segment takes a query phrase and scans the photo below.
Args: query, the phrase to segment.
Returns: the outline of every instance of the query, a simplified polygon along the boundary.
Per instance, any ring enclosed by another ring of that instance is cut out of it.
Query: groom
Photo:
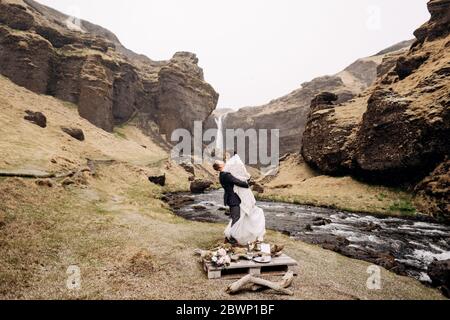
[[[230,173],[224,172],[225,164],[220,161],[216,161],[213,166],[214,170],[220,172],[220,182],[225,191],[224,198],[224,204],[230,207],[230,213],[232,221],[232,226],[239,221],[240,217],[240,208],[241,200],[238,195],[234,191],[234,186],[236,185],[243,188],[249,188],[249,184],[236,178]],[[235,239],[230,239],[231,243]]]

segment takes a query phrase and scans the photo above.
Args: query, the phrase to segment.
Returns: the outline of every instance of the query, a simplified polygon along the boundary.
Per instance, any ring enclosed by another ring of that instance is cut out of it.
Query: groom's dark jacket
[[[230,207],[237,206],[241,205],[241,200],[238,195],[234,192],[234,187],[235,185],[243,188],[249,188],[249,187],[248,183],[240,180],[236,178],[231,174],[227,172],[221,172],[220,175],[220,182],[225,191],[224,198],[224,204]]]

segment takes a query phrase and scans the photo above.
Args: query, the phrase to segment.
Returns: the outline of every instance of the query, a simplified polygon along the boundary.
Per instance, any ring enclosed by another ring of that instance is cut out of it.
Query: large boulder
[[[199,179],[195,179],[197,180],[192,181],[190,185],[190,191],[195,194],[199,194],[204,192],[213,185],[213,182],[209,180]]]
[[[165,186],[166,180],[166,175],[164,174],[161,174],[157,175],[152,175],[148,177],[148,179],[151,183],[162,186]]]
[[[45,115],[43,113],[39,112],[35,112],[30,110],[26,110],[25,113],[28,115],[24,116],[24,119],[33,123],[37,125],[42,128],[46,128],[47,124],[47,120]]]
[[[81,129],[72,127],[61,127],[61,130],[73,138],[79,141],[84,141],[85,139],[84,133]]]
[[[445,295],[450,298],[450,259],[443,261],[436,261],[432,263],[428,266],[428,274],[434,286],[439,287],[444,294]]]
[[[302,150],[301,152],[306,163],[315,168],[327,174],[338,175],[348,173],[352,166],[352,158],[354,146],[353,141],[364,111],[367,98],[366,96],[360,97],[347,103],[336,105],[332,104],[332,99],[323,100],[323,96],[314,99],[314,106],[311,110],[303,137]]]

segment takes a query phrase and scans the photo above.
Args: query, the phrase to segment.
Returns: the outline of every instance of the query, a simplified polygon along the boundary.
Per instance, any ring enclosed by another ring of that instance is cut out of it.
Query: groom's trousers
[[[232,221],[232,226],[239,221],[240,217],[240,206],[234,206],[230,207],[230,214]]]

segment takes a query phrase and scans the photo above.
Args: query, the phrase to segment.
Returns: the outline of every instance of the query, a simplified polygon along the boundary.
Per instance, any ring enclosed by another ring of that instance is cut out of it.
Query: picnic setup
[[[284,253],[283,254],[284,246],[273,244],[274,245],[257,241],[244,246],[234,246],[230,244],[221,244],[210,250],[205,250],[197,249],[193,252],[200,257],[199,261],[208,279],[213,280],[238,280],[227,287],[226,292],[230,294],[235,294],[247,290],[255,292],[267,289],[271,289],[281,294],[290,295],[294,293],[288,289],[291,285],[297,273],[299,263]],[[276,282],[267,280],[268,277],[282,277],[280,281]]]

